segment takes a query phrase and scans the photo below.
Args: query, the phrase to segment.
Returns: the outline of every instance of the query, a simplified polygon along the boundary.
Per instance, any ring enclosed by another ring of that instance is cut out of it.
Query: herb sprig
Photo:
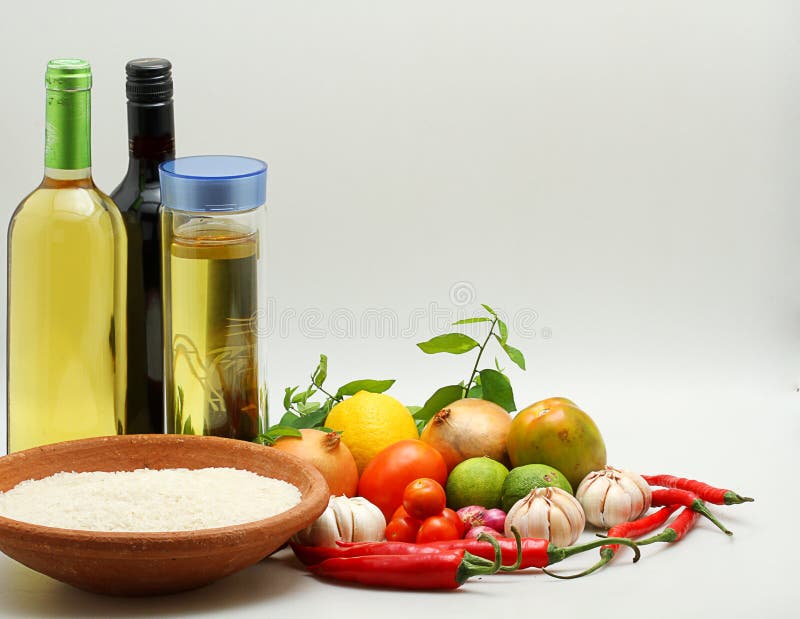
[[[283,402],[284,412],[279,422],[257,436],[254,442],[271,445],[281,436],[301,436],[300,429],[314,428],[325,431],[331,431],[323,425],[331,407],[362,390],[377,393],[384,393],[395,383],[394,379],[379,380],[369,379],[354,380],[344,384],[332,393],[323,386],[328,374],[328,357],[321,353],[319,363],[310,376],[310,384],[302,391],[298,391],[300,386],[287,387],[284,392]],[[311,400],[312,396],[320,394],[326,397],[321,401]]]
[[[516,410],[512,386],[509,378],[495,356],[494,368],[478,369],[483,355],[489,343],[494,339],[512,362],[525,371],[525,358],[521,351],[508,343],[509,330],[507,325],[493,308],[485,304],[481,304],[487,315],[467,318],[453,322],[452,326],[482,323],[489,323],[489,329],[482,343],[461,332],[453,332],[437,336],[416,345],[427,354],[447,353],[452,354],[464,354],[477,348],[478,352],[468,380],[438,388],[419,409],[413,411],[413,415],[420,429],[440,410],[455,401],[465,397],[480,398],[494,402],[510,412]]]

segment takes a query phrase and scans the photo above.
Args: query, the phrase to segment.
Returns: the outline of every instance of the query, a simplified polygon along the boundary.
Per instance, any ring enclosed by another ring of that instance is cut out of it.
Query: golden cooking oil
[[[165,240],[168,244],[168,260],[165,264],[165,280],[169,283],[165,298],[165,322],[168,346],[166,393],[167,431],[171,433],[200,434],[252,440],[263,426],[258,360],[258,231],[200,218],[178,226]],[[176,223],[168,213],[165,229],[171,230]]]

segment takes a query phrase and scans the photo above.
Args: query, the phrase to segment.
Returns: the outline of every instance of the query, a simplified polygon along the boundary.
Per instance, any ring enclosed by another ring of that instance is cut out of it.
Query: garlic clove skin
[[[559,546],[569,546],[577,540],[584,528],[586,520],[580,503],[570,494],[558,488],[548,487],[534,489],[511,507],[506,518],[504,534],[509,538],[513,535],[511,528],[515,526],[523,537],[532,537],[548,539],[552,543]]]
[[[379,508],[367,500],[361,497],[354,497],[349,500],[354,509],[352,541],[357,542],[382,540],[385,532],[386,524],[385,517]]]
[[[322,514],[311,525],[297,533],[293,536],[293,540],[300,544],[312,546],[334,546],[338,535],[338,525],[332,507],[334,497],[331,497],[328,506]]]
[[[603,509],[605,502],[605,498],[610,489],[611,482],[606,476],[600,476],[593,478],[584,488],[583,481],[578,490],[583,490],[581,494],[576,493],[576,497],[582,505],[587,521],[593,525],[605,528],[604,524]],[[584,482],[590,478],[586,477]]]
[[[321,516],[307,528],[294,535],[292,539],[302,545],[337,547],[337,541],[382,541],[384,537],[386,524],[385,519],[379,508],[362,497],[331,496],[328,506]]]
[[[342,496],[333,498],[330,503],[330,508],[334,515],[338,532],[335,537],[338,539],[352,541],[354,526],[354,516],[353,512],[356,506],[350,504],[346,497]]]
[[[652,496],[650,487],[640,475],[626,470],[607,466],[602,470],[589,473],[580,484],[575,495],[584,509],[587,521],[597,527],[607,529],[638,518],[645,514],[650,507]]]

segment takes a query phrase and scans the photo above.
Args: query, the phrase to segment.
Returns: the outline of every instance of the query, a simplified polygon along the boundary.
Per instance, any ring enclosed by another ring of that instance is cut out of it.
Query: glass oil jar
[[[233,156],[199,156],[174,159],[160,165],[162,242],[166,429],[168,433],[211,435],[252,441],[263,429],[267,418],[266,404],[265,353],[261,331],[266,305],[262,243],[264,238],[267,165],[260,160]]]

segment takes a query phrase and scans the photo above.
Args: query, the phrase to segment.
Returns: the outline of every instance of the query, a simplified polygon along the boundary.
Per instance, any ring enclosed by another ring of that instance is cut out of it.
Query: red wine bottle
[[[126,175],[111,195],[122,213],[128,237],[127,321],[128,329],[126,433],[163,433],[165,425],[163,393],[163,327],[161,293],[161,253],[159,164],[175,158],[172,67],[168,60],[159,58],[144,58],[130,61],[126,66],[126,86],[129,142],[129,163]]]

